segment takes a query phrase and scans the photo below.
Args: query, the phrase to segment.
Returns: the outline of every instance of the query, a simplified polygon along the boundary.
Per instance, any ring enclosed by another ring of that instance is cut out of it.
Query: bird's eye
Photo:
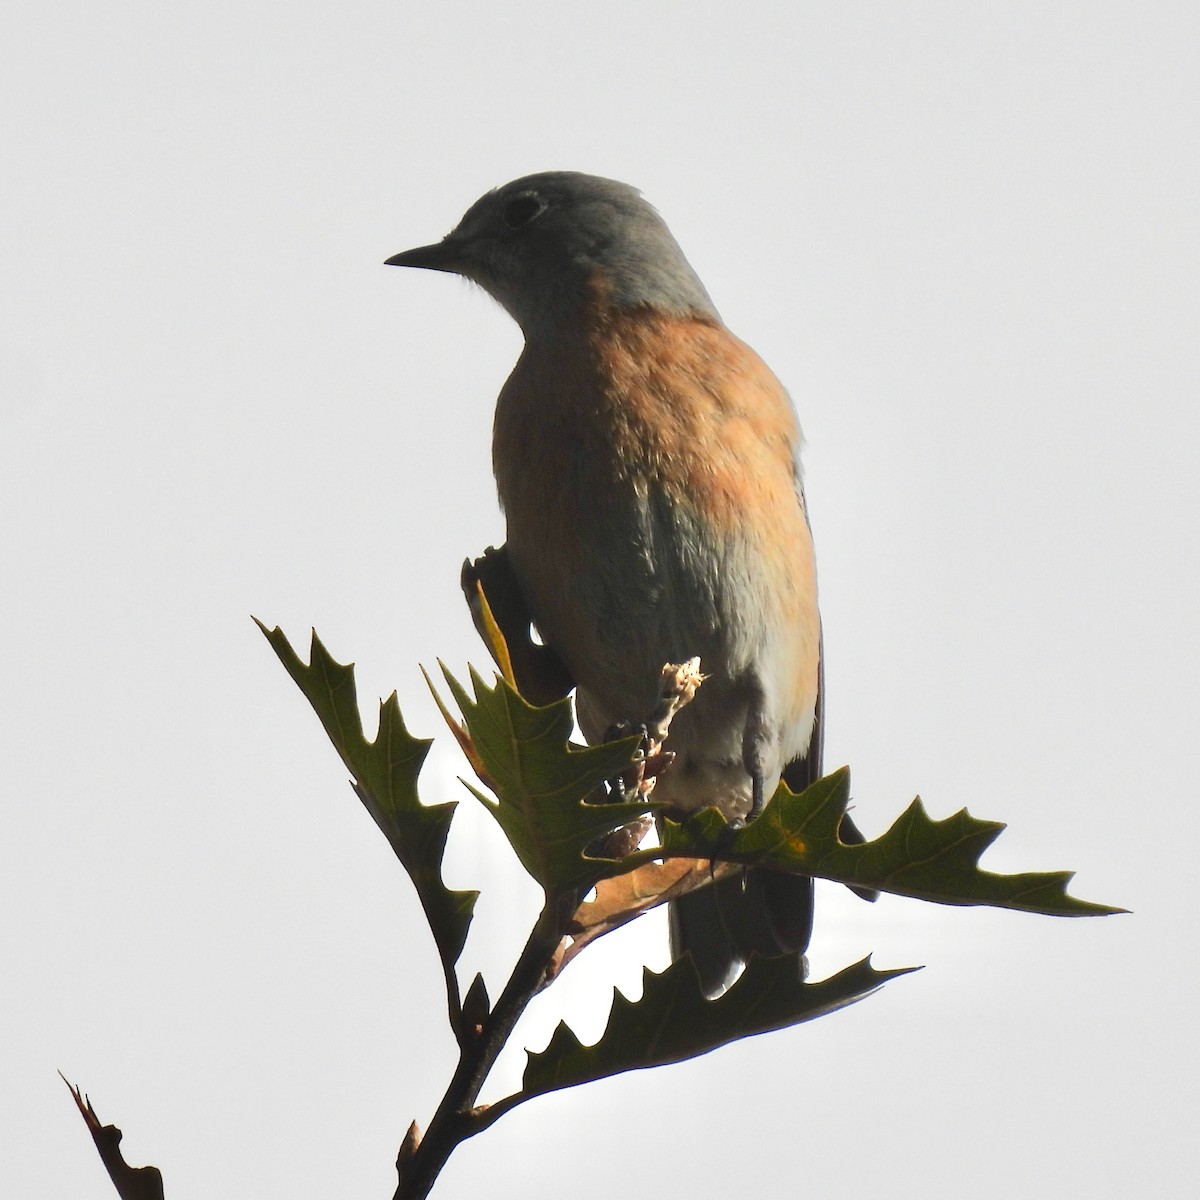
[[[543,212],[547,206],[541,198],[531,193],[526,193],[515,197],[506,204],[502,213],[502,217],[506,226],[514,230],[522,227],[528,224]]]

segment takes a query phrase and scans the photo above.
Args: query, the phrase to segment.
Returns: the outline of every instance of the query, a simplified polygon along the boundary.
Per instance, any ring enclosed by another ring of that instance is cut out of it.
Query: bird
[[[493,465],[513,575],[542,642],[562,660],[574,681],[577,724],[591,745],[655,706],[662,665],[699,657],[706,679],[693,701],[674,717],[667,744],[674,762],[656,781],[654,800],[685,815],[714,805],[733,824],[754,819],[781,779],[799,791],[822,774],[824,664],[814,549],[800,461],[802,432],[788,392],[758,354],[730,331],[663,218],[634,186],[573,170],[527,175],[483,194],[441,241],[392,255],[386,264],[457,274],[480,286],[517,321],[525,345],[497,399],[493,431]],[[813,883],[806,877],[753,867],[669,903],[671,957],[691,956],[705,996],[718,997],[733,984],[751,954],[792,955],[803,978],[812,926]],[[862,839],[847,822],[842,837]]]

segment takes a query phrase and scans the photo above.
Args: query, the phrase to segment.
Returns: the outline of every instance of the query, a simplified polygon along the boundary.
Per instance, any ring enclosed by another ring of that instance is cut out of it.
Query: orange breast
[[[816,694],[819,629],[813,549],[796,473],[800,429],[785,391],[757,354],[718,323],[639,310],[616,313],[596,304],[584,338],[528,347],[501,394],[495,423],[494,462],[515,567],[542,631],[611,719],[637,719],[642,695],[651,695],[662,662],[699,653],[706,669],[725,673],[725,683],[704,685],[696,704],[695,727],[738,723],[738,677],[751,669],[766,679],[778,728],[808,726],[787,738],[807,740]]]

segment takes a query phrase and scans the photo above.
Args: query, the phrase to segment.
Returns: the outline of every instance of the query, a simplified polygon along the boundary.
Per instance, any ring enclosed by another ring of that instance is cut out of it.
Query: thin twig
[[[423,1137],[410,1128],[397,1164],[399,1181],[393,1200],[425,1200],[441,1170],[457,1146],[492,1123],[487,1110],[473,1107],[485,1080],[524,1009],[548,982],[550,967],[581,896],[578,890],[556,896],[549,897],[515,966],[508,983],[477,1037],[462,1043],[459,1062],[445,1094]]]

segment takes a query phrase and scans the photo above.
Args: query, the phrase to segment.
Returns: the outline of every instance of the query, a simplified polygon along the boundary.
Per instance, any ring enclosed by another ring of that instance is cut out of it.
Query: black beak
[[[442,242],[407,250],[394,255],[385,260],[385,265],[403,266],[455,273],[459,272],[461,267],[460,246],[449,239],[444,239]]]

